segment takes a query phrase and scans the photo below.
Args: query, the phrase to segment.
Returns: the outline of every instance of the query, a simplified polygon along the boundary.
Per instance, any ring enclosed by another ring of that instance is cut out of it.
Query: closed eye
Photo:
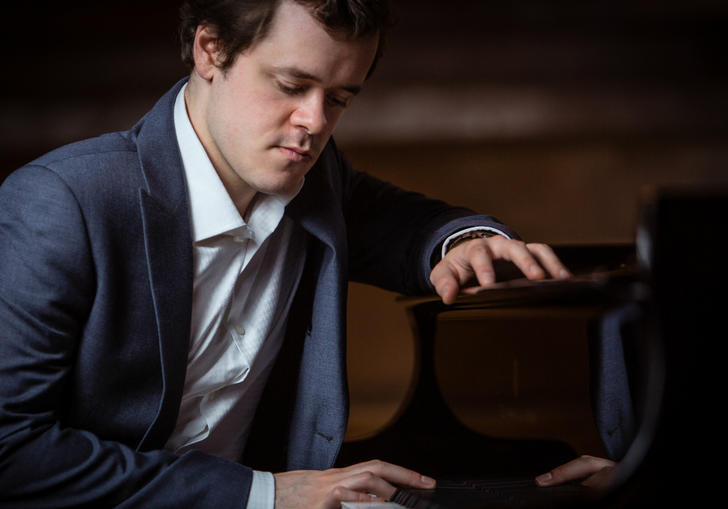
[[[304,92],[307,88],[300,86],[291,86],[277,80],[277,85],[279,89],[283,92],[288,95],[299,95]]]
[[[346,108],[348,106],[349,102],[348,100],[341,99],[335,96],[331,95],[327,96],[327,102],[328,102],[330,106],[342,108]]]
[[[295,96],[303,94],[308,90],[308,86],[294,85],[290,85],[285,82],[276,79],[276,86],[285,94],[291,96]],[[334,94],[326,94],[326,102],[329,106],[339,108],[344,108],[348,107],[350,100],[349,98],[341,98]]]

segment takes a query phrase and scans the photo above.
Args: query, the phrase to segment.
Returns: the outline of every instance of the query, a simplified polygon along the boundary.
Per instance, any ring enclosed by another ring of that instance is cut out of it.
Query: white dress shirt
[[[200,450],[236,462],[242,453],[261,394],[283,339],[289,308],[301,275],[305,259],[305,235],[284,213],[285,206],[294,196],[257,195],[246,213],[247,221],[243,219],[225,189],[195,132],[187,115],[184,98],[185,84],[176,99],[174,115],[175,128],[182,159],[190,203],[194,272],[190,344],[181,406],[175,428],[165,447],[180,454],[191,449]],[[274,481],[271,473],[254,472],[248,508],[273,508]]]

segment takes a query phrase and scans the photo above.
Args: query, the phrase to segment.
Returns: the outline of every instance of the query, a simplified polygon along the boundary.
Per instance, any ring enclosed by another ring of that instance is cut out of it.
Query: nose
[[[328,122],[326,117],[325,108],[325,98],[323,94],[311,93],[303,97],[291,115],[291,120],[294,126],[302,128],[309,134],[314,135],[321,133],[325,128]]]

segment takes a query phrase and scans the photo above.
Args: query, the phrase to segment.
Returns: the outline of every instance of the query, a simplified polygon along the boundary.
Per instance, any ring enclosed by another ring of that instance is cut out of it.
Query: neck
[[[204,87],[207,85],[193,70],[184,93],[185,105],[188,117],[192,126],[215,170],[241,216],[245,218],[257,192],[237,175],[215,147],[207,133],[204,121],[203,101],[200,95],[205,93]]]

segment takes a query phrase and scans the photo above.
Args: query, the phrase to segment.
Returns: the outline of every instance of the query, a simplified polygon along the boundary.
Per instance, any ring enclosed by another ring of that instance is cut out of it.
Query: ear
[[[193,45],[193,54],[195,65],[195,69],[202,78],[208,81],[212,79],[215,72],[218,69],[221,56],[218,47],[217,31],[213,25],[202,24],[197,27]]]

